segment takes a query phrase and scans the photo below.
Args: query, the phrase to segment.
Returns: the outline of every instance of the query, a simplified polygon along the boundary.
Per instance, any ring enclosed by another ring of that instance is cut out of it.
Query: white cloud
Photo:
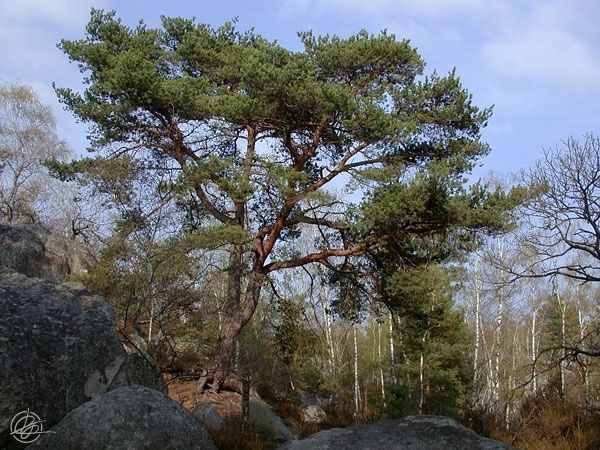
[[[486,42],[481,48],[481,54],[493,77],[498,75],[514,82],[521,82],[530,85],[535,82],[560,84],[562,90],[597,85],[600,78],[600,53],[597,47],[598,34],[594,35],[596,28],[595,21],[599,12],[598,3],[585,0],[550,0],[543,2],[534,2],[522,4],[513,3],[503,23],[492,32],[486,34]]]
[[[569,83],[586,84],[597,83],[600,79],[600,65],[598,56],[583,42],[577,38],[570,32],[558,29],[550,29],[532,28],[515,35],[487,44],[483,50],[484,57],[490,66],[501,73],[513,77],[522,77],[560,83]]]
[[[40,79],[56,74],[67,67],[68,63],[66,58],[56,47],[59,37],[78,37],[83,35],[85,25],[89,18],[89,13],[92,6],[103,7],[108,3],[104,0],[84,0],[75,2],[68,0],[21,0],[17,1],[0,1],[0,58],[3,62],[2,77],[17,80],[32,77],[37,73]]]
[[[411,20],[416,19],[446,19],[459,16],[467,20],[485,15],[497,14],[500,10],[504,10],[508,0],[423,0],[417,1],[407,0],[290,0],[278,4],[277,13],[289,16],[296,14],[310,14],[318,16],[323,16],[331,13],[344,14],[359,14],[369,17],[378,17],[383,18],[390,15],[400,19],[410,16]]]
[[[50,23],[61,28],[68,29],[72,29],[80,26],[86,19],[92,6],[97,5],[101,7],[104,2],[93,1],[89,0],[78,1],[66,0],[19,0],[17,1],[5,1],[0,4],[0,17],[3,23],[25,23],[32,24],[37,21],[40,22]]]

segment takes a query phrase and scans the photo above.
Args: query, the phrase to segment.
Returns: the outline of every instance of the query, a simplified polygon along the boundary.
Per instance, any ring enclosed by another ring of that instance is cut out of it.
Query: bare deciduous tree
[[[68,154],[67,145],[56,135],[56,122],[51,108],[43,103],[36,92],[31,87],[20,85],[0,84],[0,220],[8,222],[37,222],[44,202],[45,186],[50,179],[43,165],[44,161],[50,158],[62,158]]]
[[[527,177],[530,184],[539,186],[542,190],[541,194],[529,204],[527,211],[527,231],[522,241],[526,249],[536,257],[529,260],[534,262],[525,265],[516,271],[519,275],[541,277],[560,275],[586,282],[593,281],[600,281],[600,138],[591,134],[582,141],[572,138],[565,141],[562,146],[545,151],[543,157],[530,172]]]

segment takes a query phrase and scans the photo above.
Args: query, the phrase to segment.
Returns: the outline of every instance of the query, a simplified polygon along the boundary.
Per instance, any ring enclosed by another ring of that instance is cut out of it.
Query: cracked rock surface
[[[302,440],[292,441],[278,448],[280,450],[343,450],[347,449],[366,450],[441,450],[508,450],[512,448],[502,443],[481,437],[452,419],[440,416],[411,416],[397,420],[385,420],[370,424],[355,425],[344,429],[337,428],[318,432]]]
[[[76,449],[99,450],[113,449],[142,450],[216,450],[214,444],[195,417],[177,403],[158,391],[144,387],[134,386],[118,388],[84,404],[71,412],[55,427],[28,448],[35,449]]]
[[[14,441],[9,434],[10,421],[14,415],[29,408],[43,420],[45,429],[55,425],[69,412],[84,403],[114,388],[137,383],[130,375],[128,368],[128,357],[116,336],[113,309],[103,297],[91,294],[82,285],[73,283],[59,284],[2,269],[0,273],[0,448],[4,448]]]

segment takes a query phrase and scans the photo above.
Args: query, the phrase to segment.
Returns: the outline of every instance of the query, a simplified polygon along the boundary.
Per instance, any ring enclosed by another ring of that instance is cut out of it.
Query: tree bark
[[[378,357],[379,373],[381,388],[381,392],[382,400],[384,408],[388,407],[386,404],[385,381],[383,368],[382,347],[381,342],[382,338],[381,334],[381,322],[377,320],[377,345]]]
[[[503,278],[500,290],[499,288],[497,294],[498,295],[497,304],[496,320],[494,334],[495,356],[493,369],[492,388],[492,401],[497,405],[500,399],[500,387],[501,383],[500,376],[500,366],[504,351],[502,337],[504,316],[505,300],[504,294],[505,281]],[[504,242],[499,238],[497,238],[497,251],[499,260],[504,262]]]
[[[555,279],[553,282],[553,294],[556,300],[560,315],[560,356],[558,367],[559,365],[559,380],[558,393],[560,398],[564,400],[565,384],[565,367],[567,351],[566,348],[566,303],[560,294],[558,285]]]
[[[254,268],[249,278],[243,302],[241,299],[241,288],[244,276],[242,263],[243,251],[242,245],[233,244],[230,255],[227,282],[227,299],[225,305],[224,316],[218,338],[218,342],[208,369],[201,379],[199,388],[202,392],[209,383],[213,390],[218,391],[223,388],[227,378],[231,373],[231,365],[235,355],[236,340],[243,328],[249,321],[254,313],[258,304],[264,276],[260,269],[262,266],[259,261],[255,261]],[[240,383],[234,383],[234,388]]]
[[[324,323],[325,337],[329,362],[330,374],[331,377],[335,377],[337,372],[336,367],[336,356],[333,339],[332,328],[332,321],[330,309],[329,290],[326,284],[323,288],[323,295],[321,298],[321,303],[324,319]]]
[[[471,401],[473,406],[479,401],[479,389],[478,385],[479,379],[479,359],[480,337],[480,327],[481,305],[481,300],[480,296],[481,288],[481,282],[478,271],[475,274],[474,286],[475,290],[475,339],[473,359],[473,367],[472,392]]]
[[[583,364],[581,365],[582,371],[582,375],[584,386],[584,392],[585,402],[586,406],[590,406],[592,402],[590,391],[590,387],[587,356],[583,356],[582,359]],[[577,301],[577,308],[578,322],[580,342],[582,346],[585,338],[585,326],[583,322],[581,302],[579,297],[579,293],[577,289],[576,293]]]
[[[531,348],[532,370],[532,389],[534,394],[538,393],[537,392],[537,380],[538,376],[537,371],[537,337],[536,335],[537,315],[538,310],[536,306],[533,311],[532,317],[531,338]]]
[[[393,319],[393,315],[391,310],[388,315],[389,321],[389,337],[390,359],[390,370],[392,378],[392,382],[395,386],[396,382],[395,358],[394,351],[394,340]]]
[[[354,355],[354,396],[355,410],[354,415],[356,419],[359,413],[360,401],[360,389],[359,385],[358,362],[358,351],[357,340],[356,323],[353,326],[353,333]]]
[[[424,374],[424,353],[422,350],[420,353],[419,377],[419,384],[420,392],[419,403],[419,407],[418,414],[422,416],[424,411],[425,397]],[[423,337],[423,341],[426,339]]]

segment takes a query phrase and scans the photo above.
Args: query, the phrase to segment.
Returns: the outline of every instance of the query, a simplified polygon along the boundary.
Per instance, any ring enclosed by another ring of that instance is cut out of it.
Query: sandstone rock
[[[267,439],[274,442],[283,442],[296,438],[283,422],[280,417],[276,414],[266,405],[252,398],[250,400],[249,422],[252,427]]]
[[[369,424],[354,425],[345,429],[332,429],[319,432],[302,440],[292,441],[280,447],[279,450],[345,450],[350,448],[359,450],[363,449],[392,450],[465,450],[507,450],[512,448],[504,444],[484,438],[453,420],[442,416],[412,416],[399,420],[387,420]]]
[[[324,422],[328,419],[326,413],[322,407],[318,405],[310,405],[302,407],[302,419],[304,422],[311,423],[319,424]]]
[[[196,419],[176,402],[155,390],[139,386],[118,388],[82,405],[68,414],[62,421],[51,430],[53,433],[43,434],[40,439],[28,447],[32,449],[75,449],[98,450],[110,449],[147,450],[216,450],[215,445]]]
[[[201,402],[194,408],[192,413],[199,421],[203,426],[210,428],[214,430],[219,430],[223,427],[224,423],[223,419],[217,408],[213,405],[209,403]]]
[[[318,394],[310,391],[300,390],[299,393],[299,398],[301,405],[306,406],[319,405],[321,407],[327,403],[325,399]]]
[[[57,423],[70,411],[87,401],[117,387],[133,383],[135,378],[125,352],[116,337],[112,308],[104,298],[91,294],[80,285],[70,284],[56,285],[44,280],[2,270],[0,274],[0,449],[14,442],[7,429],[14,415],[28,408],[44,420],[46,428]]]
[[[161,376],[160,371],[151,356],[143,352],[135,350],[127,353],[125,360],[121,367],[121,375],[116,378],[115,383],[122,385],[136,385],[149,387],[157,390],[161,392],[166,392],[166,386]]]
[[[0,224],[0,268],[8,268],[31,277],[39,277],[55,282],[63,281],[67,275],[73,273],[77,274],[84,272],[91,266],[93,259],[83,246],[69,239],[54,234],[42,225],[32,224]]]

